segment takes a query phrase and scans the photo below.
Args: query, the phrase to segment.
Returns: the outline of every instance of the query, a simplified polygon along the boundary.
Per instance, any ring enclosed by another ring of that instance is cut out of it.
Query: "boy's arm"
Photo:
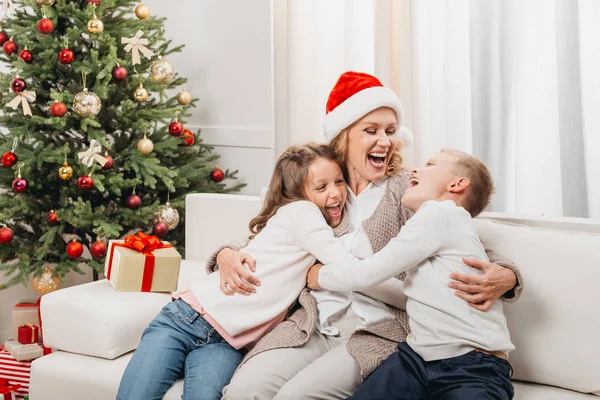
[[[363,260],[353,258],[347,263],[327,263],[320,259],[325,265],[318,271],[318,285],[322,288],[330,290],[347,291],[359,291],[373,286],[412,268],[439,252],[445,246],[446,232],[446,217],[437,203],[430,202],[423,205],[419,211],[406,224],[399,235],[391,240],[383,249],[372,256]]]

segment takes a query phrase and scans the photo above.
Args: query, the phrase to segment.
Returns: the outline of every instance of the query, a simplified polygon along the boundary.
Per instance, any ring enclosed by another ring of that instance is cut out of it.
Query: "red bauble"
[[[91,245],[90,250],[91,255],[96,258],[101,258],[105,256],[107,252],[107,247],[105,243],[101,241],[96,241]]]
[[[66,114],[67,110],[67,108],[65,104],[61,102],[54,102],[50,107],[50,112],[52,116],[57,117],[62,117]]]
[[[18,158],[16,155],[13,151],[11,151],[4,154],[1,161],[3,165],[7,167],[11,167],[16,164],[17,160],[18,162]]]
[[[18,193],[22,193],[26,191],[28,186],[28,182],[25,179],[21,178],[17,178],[13,180],[12,184],[12,188]]]
[[[71,49],[67,48],[63,49],[59,52],[59,62],[65,64],[69,64],[73,62],[75,58],[75,54],[74,53]]]
[[[1,31],[0,32],[0,45],[3,45],[7,40],[8,42],[9,38],[7,34],[5,32]]]
[[[37,23],[37,28],[39,32],[43,34],[47,34],[51,33],[54,29],[54,24],[52,20],[48,18],[41,18]]]
[[[93,189],[94,183],[93,179],[92,177],[88,175],[84,175],[84,176],[79,177],[77,182],[78,186],[81,190],[88,191],[92,189]]]
[[[11,90],[15,93],[21,93],[25,90],[27,86],[25,81],[22,79],[17,77],[11,81],[10,86]]]
[[[100,0],[87,0],[88,3],[93,4],[97,6],[101,5],[100,4]]]
[[[178,136],[182,134],[184,132],[184,128],[181,122],[177,121],[173,121],[169,126],[169,133],[174,136]]]
[[[186,130],[183,131],[183,135],[181,136],[183,144],[186,146],[190,146],[194,144],[195,138],[192,132],[186,129]]]
[[[117,66],[113,68],[112,74],[113,78],[117,80],[121,81],[126,79],[128,74],[127,69],[121,66]]]
[[[107,160],[107,161],[103,166],[102,168],[105,170],[111,169],[113,165],[114,161],[113,157],[110,156],[105,154],[104,156]]]
[[[13,231],[9,228],[8,227],[4,227],[0,229],[0,243],[4,244],[8,244],[9,243],[13,240],[14,236],[14,235]]]
[[[54,225],[58,224],[58,217],[55,211],[53,210],[51,210],[47,215],[47,221],[50,225]]]
[[[4,52],[6,55],[10,55],[14,53],[18,50],[18,46],[14,41],[10,40],[7,40],[2,46],[2,48]]]
[[[33,59],[33,55],[32,54],[29,50],[25,49],[18,53],[18,57],[22,59],[25,63],[31,63]]]
[[[74,241],[70,243],[69,243],[66,248],[66,252],[69,257],[75,259],[80,257],[83,253],[83,247],[80,242]]]
[[[161,238],[165,236],[168,232],[168,227],[166,223],[164,222],[157,222],[153,227],[153,234],[158,237]]]
[[[210,173],[210,177],[213,182],[218,183],[224,180],[225,175],[223,171],[217,167],[215,167],[215,169]]]
[[[131,209],[135,210],[142,206],[142,200],[139,195],[133,194],[128,197],[126,202],[128,207]]]

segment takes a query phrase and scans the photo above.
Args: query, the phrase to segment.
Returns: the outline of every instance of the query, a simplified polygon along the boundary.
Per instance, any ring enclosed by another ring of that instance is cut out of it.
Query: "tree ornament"
[[[55,211],[56,210],[51,210],[47,215],[47,221],[50,225],[54,225],[58,224],[58,216]]]
[[[18,158],[12,149],[11,151],[5,153],[2,157],[1,161],[3,165],[7,167],[11,167],[17,163],[18,159]]]
[[[18,57],[22,59],[25,63],[29,64],[32,62],[33,58],[33,56],[31,52],[25,47],[26,48],[22,50],[18,53]]]
[[[69,48],[65,48],[59,51],[59,62],[63,64],[68,64],[72,63],[75,59],[75,55],[73,51]]]
[[[32,280],[32,285],[35,291],[41,295],[44,295],[50,293],[59,289],[60,285],[60,280],[59,276],[55,274],[53,270],[47,267],[46,267],[40,277],[34,277]]]
[[[101,0],[87,0],[87,3],[92,4],[96,6],[99,6]]]
[[[39,6],[52,6],[55,2],[55,0],[35,0],[36,4]]]
[[[100,143],[94,139],[92,139],[88,149],[82,152],[78,152],[78,157],[82,164],[87,165],[85,166],[90,167],[93,165],[94,161],[98,162],[103,167],[107,161],[106,158],[101,155],[102,148]]]
[[[179,104],[182,105],[186,105],[190,104],[192,100],[192,96],[191,95],[187,90],[183,89],[177,94],[176,98]]]
[[[150,154],[153,150],[153,146],[154,148],[153,142],[144,135],[144,139],[143,137],[137,144],[137,149],[140,153],[145,155]]]
[[[6,106],[16,110],[21,104],[23,111],[24,115],[32,116],[31,107],[30,109],[29,102],[35,101],[36,97],[36,93],[32,91],[23,90],[17,94]]]
[[[169,133],[174,136],[178,136],[182,134],[184,130],[183,124],[176,119],[176,120],[169,125]]]
[[[180,221],[180,217],[177,209],[171,207],[169,202],[167,200],[166,204],[153,214],[153,223],[164,222],[167,226],[168,230],[171,230],[177,227],[177,226]]]
[[[75,259],[80,257],[83,253],[83,248],[82,244],[77,241],[75,239],[67,245],[66,250],[67,255],[71,258]]]
[[[89,32],[94,34],[98,34],[102,33],[104,29],[104,25],[102,21],[101,20],[97,18],[96,14],[94,13],[92,19],[88,21],[87,27]]]
[[[150,76],[153,82],[167,84],[171,82],[175,76],[175,70],[173,64],[169,61],[159,56],[158,59],[153,62],[150,67]]]
[[[94,188],[94,183],[93,178],[89,175],[86,175],[79,177],[77,183],[79,188],[84,191],[89,191]]]
[[[149,7],[144,4],[143,3],[142,1],[135,9],[135,14],[140,20],[144,20],[147,19],[150,15],[150,11]]]
[[[141,37],[144,33],[140,30],[138,30],[135,36],[131,38],[121,38],[121,43],[126,45],[124,49],[127,53],[131,51],[132,55],[132,65],[140,64],[141,62],[139,53],[141,52],[146,58],[151,59],[152,56],[154,56],[154,52],[147,48],[148,40],[146,39],[142,39]]]
[[[7,41],[3,43],[5,44],[2,45],[3,50],[6,55],[10,55],[14,53],[18,50],[18,46],[11,38]]]
[[[63,181],[67,181],[71,179],[73,176],[73,170],[66,160],[66,156],[63,165],[59,168],[58,172],[59,176]]]
[[[95,93],[88,91],[88,89],[84,87],[83,91],[76,94],[74,98],[73,104],[73,108],[75,112],[79,115],[83,117],[87,117],[96,116],[100,112],[101,108],[101,100]]]
[[[107,252],[107,245],[103,242],[98,239],[98,240],[91,245],[90,250],[91,255],[96,258],[101,258],[105,256]]]
[[[42,19],[40,19],[37,23],[37,28],[40,33],[45,34],[49,34],[53,32],[54,28],[54,24],[52,20],[48,18],[44,15]]]
[[[148,99],[149,95],[147,91],[143,86],[142,81],[140,81],[140,83],[138,87],[134,90],[133,97],[136,101],[140,102],[144,102]]]
[[[65,104],[56,100],[50,107],[50,112],[52,116],[57,117],[62,117],[66,114],[67,110],[67,108]]]
[[[5,32],[1,31],[0,32],[0,46],[4,44],[5,42],[9,40],[9,38],[7,34]]]
[[[136,194],[135,193],[135,189],[133,193],[133,194],[128,197],[126,201],[128,208],[133,209],[131,210],[136,210],[142,206],[142,201],[141,197]]]
[[[105,164],[101,167],[105,170],[108,170],[112,168],[114,163],[114,160],[112,156],[108,155],[107,151],[106,153],[105,151],[104,157],[106,160]]]
[[[14,236],[14,232],[9,228],[5,226],[0,229],[0,243],[4,244],[8,244],[13,240]]]
[[[217,165],[210,174],[210,177],[213,182],[218,183],[224,180],[225,175],[224,173]]]
[[[19,77],[18,76],[12,80],[10,84],[10,86],[11,90],[15,93],[21,93],[25,90],[27,86],[25,81]]]
[[[181,137],[182,139],[182,143],[186,146],[191,146],[194,144],[195,138],[192,132],[186,129]]]
[[[153,234],[158,237],[161,238],[165,236],[168,232],[168,228],[166,223],[162,222],[157,222],[153,227]]]
[[[18,193],[22,193],[26,191],[28,186],[28,184],[27,180],[23,179],[21,175],[21,170],[20,172],[21,165],[20,167],[19,165],[18,170],[17,178],[13,180],[12,185],[13,190]]]
[[[115,80],[121,81],[126,79],[128,74],[127,69],[121,66],[118,65],[113,68],[112,75]]]

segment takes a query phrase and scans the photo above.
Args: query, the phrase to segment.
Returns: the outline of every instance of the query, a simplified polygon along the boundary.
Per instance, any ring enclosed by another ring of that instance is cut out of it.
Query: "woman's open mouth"
[[[341,203],[337,201],[337,203],[327,206],[325,208],[326,213],[332,218],[336,218],[340,216],[342,211]]]
[[[374,167],[379,169],[384,167],[386,163],[387,152],[381,153],[380,153],[373,152],[368,154],[368,159],[370,164]]]

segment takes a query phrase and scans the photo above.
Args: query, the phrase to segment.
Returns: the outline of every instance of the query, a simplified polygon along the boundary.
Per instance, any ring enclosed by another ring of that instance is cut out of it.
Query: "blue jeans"
[[[141,342],[129,363],[122,378],[116,400],[160,400],[167,391],[178,378],[184,377],[184,391],[182,400],[212,400],[221,398],[223,389],[229,382],[234,372],[242,360],[242,353],[228,344],[201,315],[180,298],[165,306],[144,331]]]
[[[421,400],[425,399],[440,400],[460,400],[464,399],[475,400],[511,400],[514,395],[513,387],[510,381],[512,373],[512,368],[506,360],[476,351],[472,351],[461,356],[440,360],[426,362],[404,342],[398,346],[398,351],[389,356],[365,381],[349,399],[358,400]]]

